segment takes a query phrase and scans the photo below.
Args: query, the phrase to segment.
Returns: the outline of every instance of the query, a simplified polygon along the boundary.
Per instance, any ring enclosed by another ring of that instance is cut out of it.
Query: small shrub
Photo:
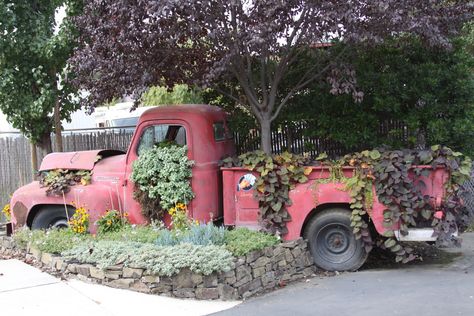
[[[175,207],[170,208],[168,212],[171,218],[171,225],[173,230],[185,231],[185,230],[189,229],[189,227],[195,223],[188,215],[188,212],[186,204],[182,203],[176,203]]]
[[[225,228],[216,226],[211,223],[196,225],[192,225],[189,230],[183,236],[181,243],[190,243],[196,245],[223,245],[225,242]]]
[[[33,234],[33,233],[38,234],[42,234],[45,232],[39,231],[31,231],[28,227],[24,226],[23,228],[17,229],[13,235],[13,239],[17,245],[21,248],[25,249],[30,241],[32,240]]]
[[[75,212],[68,222],[69,223],[69,227],[74,233],[81,234],[85,234],[88,232],[89,226],[89,218],[90,216],[88,212],[85,208],[86,207],[80,207],[75,210]]]
[[[41,251],[55,254],[59,254],[64,251],[71,249],[92,238],[88,235],[79,235],[67,229],[54,229],[45,231],[41,230],[31,230],[25,227],[16,231],[13,237],[14,241],[22,248],[26,248],[29,243],[34,247]]]
[[[165,229],[159,235],[155,242],[156,246],[173,246],[179,244],[180,241],[178,236],[177,235],[176,231],[172,231]]]
[[[65,251],[73,248],[91,239],[90,235],[80,234],[74,233],[73,231],[65,229],[53,229],[45,231],[42,235],[37,235],[33,238],[32,242],[32,246],[44,252],[55,254],[59,254]]]
[[[226,248],[230,251],[236,256],[241,256],[245,255],[251,251],[260,250],[266,247],[275,245],[275,244],[279,243],[279,239],[277,237],[261,232],[253,231],[246,228],[238,228],[231,231],[226,231],[225,240]]]
[[[116,210],[109,210],[102,216],[98,219],[96,223],[98,228],[98,234],[100,235],[105,233],[114,232],[118,232],[128,223],[127,218],[127,214],[122,214]]]
[[[163,230],[160,234],[155,243],[159,246],[171,246],[185,243],[189,243],[195,245],[223,245],[225,241],[225,229],[222,227],[218,227],[210,223],[205,224],[194,224],[190,226],[188,230],[184,231],[174,230],[173,231]]]
[[[151,219],[162,219],[164,212],[175,206],[178,202],[186,204],[194,198],[194,194],[191,187],[190,180],[192,174],[191,170],[194,162],[189,160],[187,154],[187,147],[174,144],[161,143],[153,148],[141,152],[139,158],[134,162],[131,180],[135,183],[137,190],[134,196],[141,205],[143,214]],[[156,204],[149,201],[159,201],[159,207],[149,207]]]
[[[101,240],[88,245],[83,244],[62,253],[66,259],[73,260],[78,260],[79,262],[95,264],[102,269],[122,262],[126,266],[132,266],[145,269],[157,275],[170,276],[177,273],[184,268],[188,268],[194,272],[208,275],[214,272],[229,270],[232,262],[232,254],[222,246],[217,246],[213,245],[205,246],[186,244],[182,244],[171,247],[162,247],[150,244],[131,242],[122,242]]]
[[[154,243],[160,235],[163,230],[159,228],[151,226],[128,225],[124,225],[120,230],[112,232],[108,232],[101,235],[99,237],[104,240],[109,240],[124,241],[146,243]]]

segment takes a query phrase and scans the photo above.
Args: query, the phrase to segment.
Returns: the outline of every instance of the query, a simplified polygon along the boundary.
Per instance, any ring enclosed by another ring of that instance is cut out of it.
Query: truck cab
[[[46,188],[41,188],[39,182],[35,181],[19,189],[13,194],[11,202],[12,212],[12,224],[15,229],[24,225],[36,229],[66,226],[67,222],[66,209],[70,217],[73,213],[76,206],[83,206],[89,210],[92,224],[107,210],[114,209],[128,212],[130,221],[136,224],[146,223],[147,219],[142,216],[140,205],[133,198],[134,184],[129,180],[134,162],[144,150],[163,140],[169,140],[188,147],[188,158],[194,161],[193,174],[191,185],[196,196],[188,206],[189,215],[195,219],[206,222],[212,219],[219,219],[223,216],[221,174],[218,163],[222,158],[235,154],[233,138],[227,126],[225,113],[217,107],[206,105],[175,105],[155,107],[144,112],[141,116],[127,152],[125,153],[113,150],[99,150],[64,153],[53,153],[46,156],[41,165],[39,172],[57,169],[74,170],[90,170],[92,174],[91,184],[87,185],[75,185],[63,196],[46,196]]]

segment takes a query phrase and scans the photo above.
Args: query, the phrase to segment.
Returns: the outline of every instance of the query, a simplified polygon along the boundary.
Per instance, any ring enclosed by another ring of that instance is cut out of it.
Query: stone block
[[[123,270],[123,277],[126,278],[131,278],[138,279],[142,276],[143,272],[143,269],[139,269],[135,268],[124,267]]]
[[[267,290],[273,289],[277,287],[278,283],[276,281],[272,281],[264,285],[264,289]]]
[[[245,257],[239,257],[235,262],[235,268],[236,268],[240,266],[241,266],[246,263],[246,261]]]
[[[119,279],[122,275],[122,271],[120,270],[109,270],[109,268],[108,267],[106,271],[105,269],[105,277],[110,280],[115,280]]]
[[[195,295],[197,299],[202,299],[206,300],[217,299],[219,296],[219,292],[217,288],[200,288],[196,289]]]
[[[292,275],[291,276],[290,280],[293,281],[295,281],[303,278],[305,276],[301,273],[297,273]]]
[[[281,269],[286,267],[287,266],[287,262],[284,260],[282,260],[278,262],[277,265],[278,269]]]
[[[237,281],[235,277],[234,275],[234,277],[226,278],[225,279],[225,283],[227,284],[234,285]],[[247,282],[247,281],[248,280],[244,281]]]
[[[313,268],[309,267],[307,268],[305,268],[302,272],[304,277],[308,277],[313,275],[314,273]]]
[[[144,293],[150,293],[151,291],[150,287],[149,287],[144,283],[140,281],[135,281],[132,285],[131,283],[130,289],[136,291]]]
[[[238,297],[237,290],[231,286],[230,285],[226,285],[220,284],[218,287],[219,298],[223,300],[236,300]]]
[[[275,273],[273,271],[265,273],[261,278],[262,282],[262,283],[264,286],[272,282],[273,281],[275,281]]]
[[[302,252],[301,248],[297,247],[295,248],[291,251],[291,252],[293,256],[293,257],[297,258],[301,256],[303,254],[303,250]]]
[[[218,284],[217,276],[214,274],[210,274],[212,275],[204,276],[203,277],[203,283],[204,287],[208,288],[212,287],[216,287]],[[235,273],[232,269],[231,271],[225,273],[224,276],[225,276],[227,280],[228,277],[227,276],[228,274],[230,278],[231,277],[233,276],[235,280]],[[231,272],[231,274],[228,273]]]
[[[155,275],[147,275],[142,277],[142,281],[146,283],[159,283],[160,281],[160,277]]]
[[[256,278],[257,278],[263,275],[266,271],[265,267],[257,267],[253,269],[253,277]]]
[[[44,252],[43,252],[41,256],[41,262],[47,267],[51,267],[52,265],[53,258],[52,254]]]
[[[263,249],[263,255],[267,256],[268,257],[272,257],[273,255],[273,251],[274,251],[273,247],[267,247]]]
[[[298,240],[294,240],[292,241],[288,241],[281,244],[282,247],[285,248],[293,248],[297,246],[298,244]]]
[[[170,285],[161,284],[157,284],[157,286],[151,288],[151,293],[156,294],[163,294],[170,293],[172,290],[172,286]]]
[[[252,293],[257,292],[262,289],[262,283],[260,278],[257,278],[243,285],[238,288],[238,294],[242,296],[243,296],[243,294],[248,292]]]
[[[289,262],[293,261],[293,257],[292,253],[290,249],[285,249],[284,253],[285,259],[288,263]]]
[[[188,269],[183,269],[174,277],[173,282],[173,288],[176,289],[180,289],[193,288],[195,284],[194,283],[191,277],[193,273]]]
[[[273,248],[273,256],[277,256],[283,253],[283,247],[281,245],[277,245],[277,246]]]
[[[250,264],[253,268],[264,267],[270,262],[270,259],[264,256],[260,257],[254,262]]]
[[[239,287],[251,281],[252,279],[251,275],[248,275],[239,280],[235,282],[234,282],[233,286],[235,287]]]
[[[61,270],[61,265],[60,263],[58,268],[58,262],[60,261],[64,261],[60,258],[62,257],[54,256],[52,258],[51,266],[53,270]]]
[[[125,278],[121,279],[113,280],[107,283],[107,285],[108,285],[115,288],[128,289],[132,285],[135,280],[130,278]]]
[[[112,271],[122,271],[123,267],[123,265],[121,264],[116,264],[118,265],[114,265],[107,267],[107,269],[105,270]]]
[[[71,273],[77,273],[77,268],[78,264],[69,264],[67,267],[67,271]]]
[[[259,258],[262,257],[263,253],[261,250],[256,250],[258,251],[253,251],[247,254],[246,257],[246,263],[248,264],[253,262]]]
[[[243,265],[244,266],[238,266],[240,267],[236,268],[236,277],[237,281],[239,281],[243,278],[247,277],[251,275],[251,268],[247,266]]]
[[[310,266],[314,264],[314,260],[310,252],[308,251],[307,250],[303,256],[305,265],[308,266]]]
[[[82,275],[86,277],[89,277],[90,275],[90,269],[92,266],[88,264],[84,264],[82,265],[78,265],[76,268],[76,273]]]
[[[105,274],[104,270],[101,269],[96,267],[91,267],[90,270],[90,275],[91,277],[96,279],[103,280],[105,279]]]
[[[201,274],[193,273],[191,275],[191,281],[192,281],[194,286],[196,286],[202,283],[203,281],[203,276]]]
[[[195,297],[195,293],[193,288],[181,288],[173,291],[173,295],[176,297],[181,298],[193,298]]]
[[[42,256],[42,252],[36,248],[31,247],[30,251],[33,256],[34,256],[37,261],[41,261]]]

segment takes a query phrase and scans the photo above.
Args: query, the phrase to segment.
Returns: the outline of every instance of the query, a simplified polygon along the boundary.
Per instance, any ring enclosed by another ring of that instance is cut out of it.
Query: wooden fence
[[[0,138],[0,205],[2,208],[4,204],[8,203],[10,195],[19,187],[32,181],[34,172],[31,162],[31,146],[28,140],[21,136],[10,138]],[[117,149],[126,151],[131,140],[132,135],[132,131],[121,130],[121,131],[105,129],[101,131],[86,131],[80,134],[76,133],[67,134],[63,134],[63,143],[64,151],[76,151],[98,149]],[[38,157],[39,162],[44,157]]]
[[[21,136],[10,138],[0,138],[0,207],[9,202],[9,196],[19,187],[32,181],[34,171],[31,165],[31,147],[27,139]],[[293,122],[285,125],[276,126],[272,133],[272,148],[274,153],[280,153],[284,151],[288,151],[299,154],[306,153],[313,157],[325,151],[330,157],[341,156],[350,151],[361,149],[359,148],[347,148],[336,142],[326,139],[308,136],[305,132],[309,127],[308,122]],[[63,134],[63,143],[64,151],[74,151],[100,149],[112,149],[127,150],[132,136],[132,130],[100,129],[88,130],[76,131]],[[238,153],[259,149],[259,130],[249,130],[246,135],[236,134],[234,136]],[[380,125],[379,134],[392,134],[404,143],[408,137],[407,127],[397,121],[389,121]],[[474,211],[474,180],[466,184],[467,194],[465,198],[470,209]],[[398,133],[390,133],[397,129]],[[53,140],[53,151],[54,149],[54,138]],[[40,162],[42,157],[38,157]]]

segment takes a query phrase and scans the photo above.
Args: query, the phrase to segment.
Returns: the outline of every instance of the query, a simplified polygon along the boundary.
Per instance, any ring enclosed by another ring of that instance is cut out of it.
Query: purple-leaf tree
[[[457,32],[462,24],[472,18],[473,5],[464,0],[439,1],[425,0],[329,1],[279,0],[231,0],[227,1],[205,0],[85,0],[84,14],[75,21],[82,34],[80,46],[71,62],[77,74],[76,85],[89,92],[84,102],[92,108],[117,96],[130,95],[137,100],[150,85],[184,82],[217,89],[248,109],[256,118],[261,128],[261,147],[267,154],[271,152],[270,127],[282,109],[290,103],[292,97],[306,88],[315,80],[329,77],[333,93],[351,93],[356,100],[364,95],[357,90],[351,66],[344,63],[344,50],[339,50],[328,60],[315,59],[314,66],[308,68],[292,87],[281,88],[290,71],[307,48],[332,41],[363,44],[376,44],[389,37],[404,33],[417,35],[427,44],[450,48],[449,38]],[[222,90],[224,82],[238,82],[238,89]]]

